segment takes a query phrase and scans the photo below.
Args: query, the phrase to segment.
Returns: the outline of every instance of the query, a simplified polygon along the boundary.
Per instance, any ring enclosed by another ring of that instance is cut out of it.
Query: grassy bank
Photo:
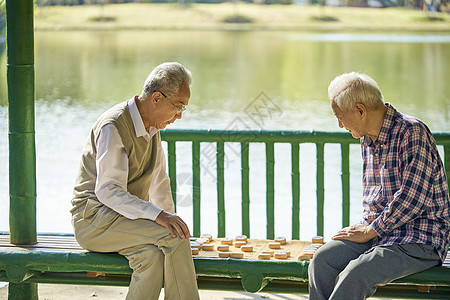
[[[228,3],[221,4],[193,4],[183,9],[177,4],[123,4],[107,5],[103,7],[95,5],[76,6],[36,7],[35,16],[35,30],[117,30],[121,29],[194,30],[309,30],[332,31],[415,31],[450,32],[450,14],[440,13],[429,15],[423,11],[401,8],[388,8],[384,9],[366,8],[331,7],[311,6],[305,7],[290,5],[256,5],[240,3],[236,5]],[[241,23],[228,23],[223,20],[239,14]]]

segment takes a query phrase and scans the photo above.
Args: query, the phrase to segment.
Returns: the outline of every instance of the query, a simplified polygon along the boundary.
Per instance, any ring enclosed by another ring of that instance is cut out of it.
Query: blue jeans
[[[386,284],[398,278],[425,270],[441,263],[440,259],[433,246],[418,244],[410,244],[386,246],[378,246],[367,253],[363,253],[371,248],[372,241],[361,244],[344,240],[332,240],[320,248],[315,254],[309,266],[309,286],[310,300],[323,299],[332,299],[353,300],[366,299],[374,294],[378,285]]]

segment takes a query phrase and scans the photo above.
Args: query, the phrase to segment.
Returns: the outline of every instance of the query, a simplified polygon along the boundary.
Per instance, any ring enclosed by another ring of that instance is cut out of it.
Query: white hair
[[[375,109],[384,103],[384,98],[378,84],[368,75],[355,72],[345,73],[336,77],[330,84],[328,88],[328,93],[329,99],[335,103],[340,109],[347,111],[351,110],[357,103],[361,103],[370,109]]]
[[[154,68],[147,78],[144,84],[142,94],[147,96],[152,94],[156,91],[160,91],[167,95],[176,95],[180,87],[184,85],[190,87],[192,83],[192,75],[190,71],[178,62],[167,62],[161,64]]]

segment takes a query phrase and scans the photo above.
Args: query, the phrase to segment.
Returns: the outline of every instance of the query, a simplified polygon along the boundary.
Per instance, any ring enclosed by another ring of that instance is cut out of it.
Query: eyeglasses
[[[187,109],[185,105],[184,105],[180,108],[175,105],[163,92],[159,91],[156,92],[159,92],[164,96],[166,100],[168,100],[171,104],[180,114],[186,111],[186,109]]]

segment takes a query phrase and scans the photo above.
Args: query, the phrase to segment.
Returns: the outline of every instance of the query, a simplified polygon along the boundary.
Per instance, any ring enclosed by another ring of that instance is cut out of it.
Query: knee
[[[343,271],[339,274],[337,278],[337,282],[342,286],[364,286],[369,284],[369,277],[365,275],[368,274],[366,268],[365,264],[358,263],[355,261],[351,261]]]
[[[323,266],[328,264],[328,262],[327,262],[330,257],[330,255],[326,249],[322,247],[315,252],[313,258],[310,263],[310,268],[315,269],[313,268],[319,267],[317,268],[323,267]]]
[[[158,241],[157,246],[166,253],[172,252],[178,249],[183,248],[190,249],[190,240],[188,239],[182,239],[178,237],[172,238],[174,237],[168,236]]]
[[[148,269],[153,269],[158,268],[162,270],[164,267],[164,254],[158,249],[152,245],[148,245],[148,247],[141,248],[140,250],[132,254],[127,256],[131,268],[135,271],[141,272]]]

